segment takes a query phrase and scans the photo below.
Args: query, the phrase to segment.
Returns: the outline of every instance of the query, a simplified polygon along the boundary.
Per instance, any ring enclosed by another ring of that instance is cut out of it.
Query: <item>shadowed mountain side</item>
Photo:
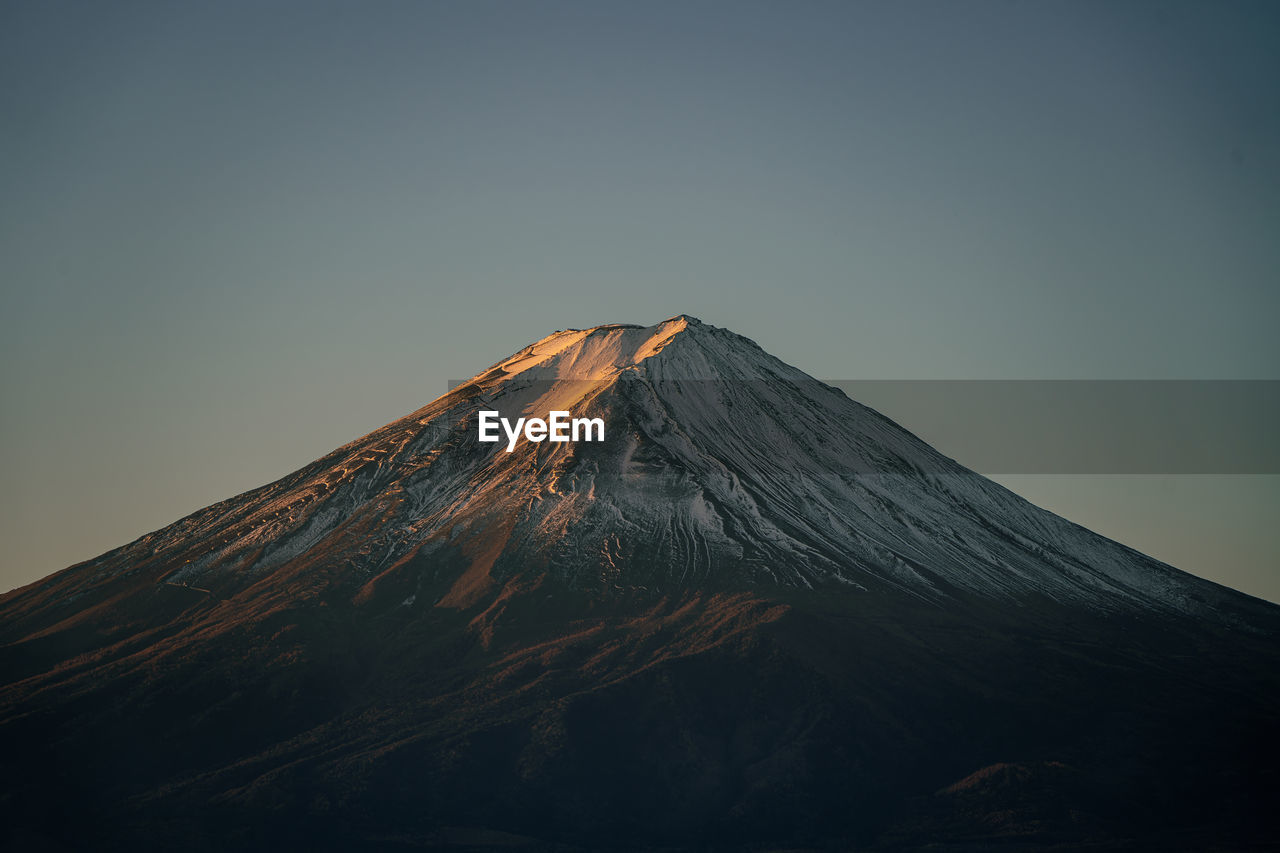
[[[1267,642],[1208,634],[1180,619],[1082,618],[1048,602],[1012,619],[977,601],[957,610],[887,596],[729,593],[596,598],[537,577],[510,581],[467,609],[384,610],[337,599],[251,610],[233,619],[209,597],[175,614],[175,622],[6,689],[0,721],[8,745],[6,770],[24,783],[5,798],[6,822],[74,846],[83,831],[160,839],[213,849],[277,838],[342,849],[399,837],[417,844],[465,826],[580,847],[859,843],[894,849],[946,838],[1020,839],[1028,844],[1127,839],[1247,843],[1267,836],[1269,800],[1276,794],[1276,655]],[[1030,762],[1032,782],[957,781],[1009,761]],[[58,818],[75,802],[75,821]]]

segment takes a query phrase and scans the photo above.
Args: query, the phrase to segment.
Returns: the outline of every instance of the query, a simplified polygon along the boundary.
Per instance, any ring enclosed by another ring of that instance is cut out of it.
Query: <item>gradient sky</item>
[[[822,378],[1280,379],[1280,5],[1268,2],[503,3],[469,2],[38,2],[0,5],[0,539],[0,590],[21,584],[135,538],[198,508],[271,480],[443,393],[449,380],[468,376],[552,330],[610,322],[652,323],[683,311],[747,335],[784,360]],[[1039,503],[1192,572],[1280,601],[1280,478],[1025,478],[1001,479]]]

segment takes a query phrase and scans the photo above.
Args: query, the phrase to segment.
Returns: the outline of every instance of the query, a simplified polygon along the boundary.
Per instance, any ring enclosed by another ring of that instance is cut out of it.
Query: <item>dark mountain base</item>
[[[974,601],[941,607],[894,595],[790,591],[588,596],[540,579],[516,578],[461,609],[354,599],[336,587],[309,599],[217,595],[124,578],[117,606],[60,623],[52,606],[4,621],[0,711],[5,849],[506,849],[1263,850],[1279,833],[1270,809],[1280,798],[1276,644],[1269,636],[1221,631],[1152,615],[1101,616],[1046,603],[997,608]]]

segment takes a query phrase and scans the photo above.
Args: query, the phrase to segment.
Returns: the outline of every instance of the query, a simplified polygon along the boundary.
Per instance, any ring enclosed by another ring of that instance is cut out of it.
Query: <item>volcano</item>
[[[11,849],[156,848],[487,849],[1261,849],[1277,836],[1280,608],[1177,570],[1047,512],[947,458],[890,420],[766,353],[749,339],[682,315],[653,326],[610,325],[557,332],[504,359],[426,406],[273,483],[206,508],[136,541],[0,597],[0,818]],[[481,441],[479,413],[530,418],[558,410],[601,422],[599,441]]]

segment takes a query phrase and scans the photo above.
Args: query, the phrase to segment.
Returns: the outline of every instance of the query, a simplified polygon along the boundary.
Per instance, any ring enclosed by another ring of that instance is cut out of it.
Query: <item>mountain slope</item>
[[[428,406],[342,448],[279,482],[211,507],[88,564],[68,592],[80,593],[101,578],[137,571],[225,594],[241,590],[297,560],[332,562],[348,584],[367,579],[370,594],[387,581],[386,572],[411,553],[424,559],[448,552],[493,551],[489,575],[543,566],[576,587],[642,586],[659,590],[711,583],[894,588],[939,601],[960,590],[1003,599],[1040,596],[1110,608],[1132,605],[1222,616],[1256,607],[1251,600],[1186,575],[1062,520],[948,460],[885,418],[768,355],[746,339],[682,316],[648,328],[609,326],[555,333],[497,364]],[[494,408],[512,420],[558,409],[607,421],[604,443],[519,443],[513,452],[477,441],[477,411]]]
[[[1039,509],[941,455],[895,424],[733,334],[682,315],[651,327],[609,326],[558,332],[501,361],[434,402],[276,482],[212,506],[121,548],[0,598],[0,732],[12,785],[0,798],[16,838],[75,847],[89,834],[248,846],[304,835],[311,845],[501,846],[526,839],[588,847],[770,843],[915,845],[927,843],[1081,844],[1266,837],[1265,798],[1274,792],[1278,608],[1178,571]],[[605,421],[603,442],[481,443],[476,430],[480,409],[512,419],[560,410]],[[53,818],[71,789],[84,818],[64,825]]]

